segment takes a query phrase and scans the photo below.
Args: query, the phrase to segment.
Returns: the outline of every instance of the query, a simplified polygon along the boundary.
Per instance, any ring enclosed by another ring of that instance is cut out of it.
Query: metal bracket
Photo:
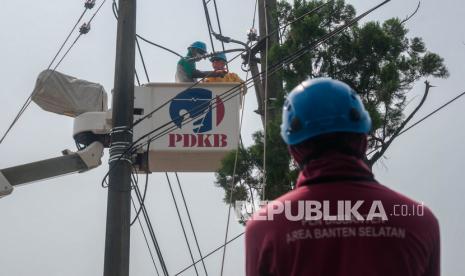
[[[0,197],[2,197],[11,194],[13,190],[13,188],[9,182],[0,170]]]
[[[76,153],[82,160],[85,164],[87,168],[79,171],[80,173],[97,167],[102,164],[101,159],[103,155],[103,153],[104,147],[102,143],[98,142],[94,142],[88,146],[84,149],[80,151],[76,152]]]

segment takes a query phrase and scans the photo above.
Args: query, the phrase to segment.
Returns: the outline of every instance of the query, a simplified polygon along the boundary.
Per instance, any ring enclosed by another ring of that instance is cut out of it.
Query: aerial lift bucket
[[[135,115],[135,122],[142,118],[154,110],[159,109],[154,113],[134,126],[134,142],[155,129],[156,131],[141,141],[147,143],[151,139],[148,155],[148,171],[153,172],[169,171],[186,172],[214,172],[220,168],[222,159],[231,151],[237,149],[239,136],[239,120],[240,94],[237,90],[239,83],[206,83],[197,85],[193,87],[192,83],[151,83],[135,89],[135,110],[140,111],[140,115]]]

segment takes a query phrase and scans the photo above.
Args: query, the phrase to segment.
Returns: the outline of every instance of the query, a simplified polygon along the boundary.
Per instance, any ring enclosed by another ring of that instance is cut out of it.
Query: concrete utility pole
[[[279,44],[279,31],[277,31],[279,24],[276,12],[277,10],[277,0],[258,0],[259,29],[259,35],[260,39],[266,37],[267,33],[271,34],[268,39],[268,49],[266,49],[266,44],[261,49],[261,72],[266,72],[266,53],[275,45]],[[270,100],[276,99],[278,95],[282,95],[283,91],[283,82],[281,77],[277,74],[274,74],[268,77],[267,94],[268,108],[267,123],[274,119],[277,114],[276,110],[270,109]],[[263,87],[265,87],[266,76],[263,74],[262,79]],[[264,99],[266,95],[262,94],[262,99]],[[272,65],[269,61],[268,66]],[[264,104],[260,105],[264,108]]]
[[[107,212],[104,270],[104,276],[129,276],[129,271],[130,232],[131,182],[132,163],[126,149],[131,145],[133,137],[132,132],[134,97],[135,53],[136,25],[136,0],[119,0],[119,10],[116,51],[115,75],[112,110],[113,128],[111,134],[110,161]]]

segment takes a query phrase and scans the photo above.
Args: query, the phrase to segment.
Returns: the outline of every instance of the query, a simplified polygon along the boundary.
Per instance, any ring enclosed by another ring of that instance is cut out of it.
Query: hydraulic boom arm
[[[101,142],[94,142],[82,150],[74,152],[67,150],[63,152],[63,156],[26,164],[21,165],[0,170],[0,197],[8,195],[12,193],[13,187],[26,184],[37,181],[77,172],[83,172],[94,168],[100,166],[104,147]]]

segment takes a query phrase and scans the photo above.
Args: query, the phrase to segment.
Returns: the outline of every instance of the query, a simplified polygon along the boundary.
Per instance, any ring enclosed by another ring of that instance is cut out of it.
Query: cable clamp
[[[82,34],[87,34],[90,30],[91,26],[90,28],[90,23],[82,23],[84,24],[80,27],[79,32]]]
[[[114,134],[125,133],[125,132],[131,135],[133,135],[133,130],[126,126],[122,126],[118,127],[115,127],[111,129],[109,134],[110,136]]]
[[[86,0],[84,5],[86,9],[91,9],[95,6],[96,0]]]
[[[132,143],[128,142],[116,142],[111,144],[110,149],[110,155],[109,164],[110,164],[116,161],[121,161],[119,160],[125,161],[132,165],[133,163],[132,159],[131,158],[131,152],[128,150]]]

